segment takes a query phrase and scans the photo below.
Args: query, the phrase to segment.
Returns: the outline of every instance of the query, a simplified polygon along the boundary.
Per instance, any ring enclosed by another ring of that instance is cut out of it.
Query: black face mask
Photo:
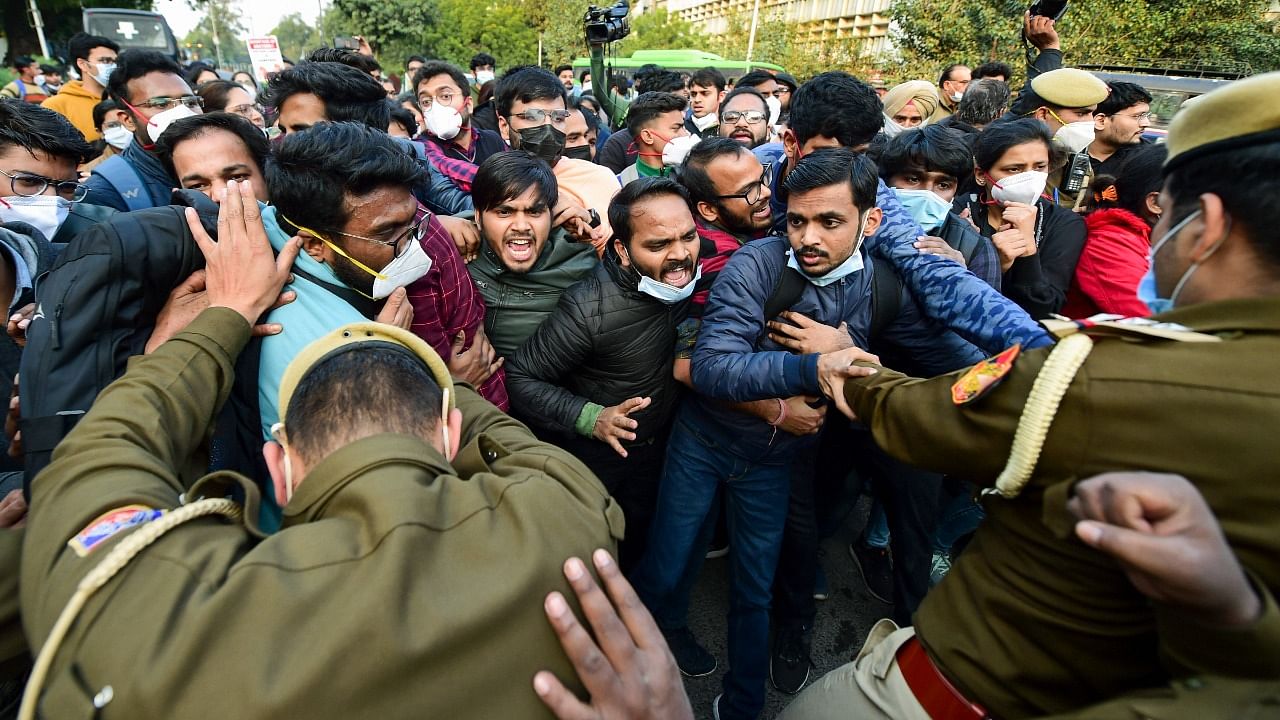
[[[517,130],[519,139],[518,148],[542,159],[554,167],[555,163],[563,154],[566,137],[565,133],[556,128],[551,123]]]
[[[581,160],[589,162],[592,161],[590,145],[584,145],[571,148],[565,148],[562,155],[567,158]]]

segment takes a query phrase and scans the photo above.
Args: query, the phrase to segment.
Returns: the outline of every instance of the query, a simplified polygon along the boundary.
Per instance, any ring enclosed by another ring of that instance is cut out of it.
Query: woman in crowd
[[[906,129],[917,127],[926,124],[939,107],[939,99],[936,87],[931,82],[917,80],[900,84],[888,91],[882,99],[885,119],[884,126],[884,133],[891,138]]]
[[[265,120],[261,108],[246,89],[235,82],[220,80],[200,85],[195,92],[204,100],[203,109],[205,113],[224,111],[249,119],[256,127],[265,128]]]
[[[1150,268],[1150,233],[1162,214],[1158,199],[1163,180],[1162,167],[1168,151],[1164,145],[1147,145],[1134,150],[1119,168],[1118,175],[1109,182],[1095,182],[1096,209],[1086,216],[1087,238],[1062,314],[1074,318],[1085,318],[1101,312],[1134,317],[1147,316],[1151,310],[1139,297],[1139,284]]]
[[[956,198],[954,209],[959,214],[966,209],[981,234],[992,241],[1000,257],[1002,273],[1001,292],[1037,319],[1061,312],[1085,241],[1086,229],[1083,219],[1071,210],[1059,207],[1044,195],[1049,171],[1053,164],[1052,136],[1042,123],[1029,118],[991,125],[981,133],[975,146],[975,178],[980,191]]]
[[[231,80],[240,85],[256,100],[259,93],[259,88],[256,80],[252,73],[241,70],[233,73]]]

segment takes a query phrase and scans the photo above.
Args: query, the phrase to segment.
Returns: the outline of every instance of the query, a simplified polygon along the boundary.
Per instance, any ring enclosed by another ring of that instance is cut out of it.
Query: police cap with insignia
[[[1035,95],[1045,103],[1064,108],[1081,108],[1095,105],[1106,99],[1110,92],[1107,84],[1090,72],[1074,68],[1060,68],[1039,75],[1031,81],[1031,88]]]
[[[1272,72],[1237,81],[1200,97],[1191,105],[1184,104],[1171,123],[1167,139],[1168,156],[1163,169],[1166,175],[1189,161],[1212,154],[1266,144],[1280,142],[1280,82],[1280,72]]]

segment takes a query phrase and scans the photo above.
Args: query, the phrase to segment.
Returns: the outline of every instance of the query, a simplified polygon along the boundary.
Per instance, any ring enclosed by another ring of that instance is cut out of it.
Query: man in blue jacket
[[[788,412],[780,399],[776,417],[767,420],[735,411],[728,404],[799,396],[820,397],[819,365],[841,362],[851,347],[869,347],[936,372],[980,361],[982,352],[921,315],[911,293],[898,286],[876,288],[877,283],[894,283],[894,274],[873,270],[877,261],[862,245],[880,225],[882,213],[875,205],[878,179],[872,162],[847,150],[835,149],[814,153],[795,166],[784,189],[789,192],[788,238],[772,237],[749,243],[734,253],[713,285],[692,359],[692,380],[698,393],[683,404],[675,419],[648,552],[639,569],[636,584],[665,631],[683,628],[683,618],[673,616],[683,607],[689,579],[697,570],[715,519],[709,512],[718,491],[727,493],[732,570],[728,649],[730,668],[715,707],[716,718],[755,718],[763,707],[771,592],[787,511],[792,464],[816,446],[817,435],[798,436],[778,431]],[[799,342],[787,341],[771,321],[776,306],[813,320]],[[872,298],[894,297],[894,302],[875,303]]]

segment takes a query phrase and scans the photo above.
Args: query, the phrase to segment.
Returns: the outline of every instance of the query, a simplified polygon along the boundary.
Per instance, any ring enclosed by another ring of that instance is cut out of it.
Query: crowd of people
[[[465,68],[417,55],[389,73],[371,52],[321,48],[263,81],[80,33],[69,44],[77,78],[58,86],[49,69],[17,57],[18,80],[0,91],[0,296],[10,299],[0,370],[13,380],[0,489],[0,631],[6,697],[20,717],[194,717],[693,717],[681,680],[728,669],[708,716],[759,718],[769,685],[794,696],[783,718],[956,718],[1175,717],[1193,705],[1227,713],[1275,705],[1280,674],[1280,541],[1269,439],[1280,390],[1269,362],[1280,349],[1279,112],[1280,73],[1244,79],[1186,105],[1160,145],[1149,141],[1151,94],[1065,65],[1052,19],[1027,14],[1028,82],[1013,92],[1011,67],[995,61],[881,89],[837,69],[804,80],[759,70],[731,79],[712,67],[687,74],[651,65],[607,85],[569,67],[504,67],[482,52]],[[829,594],[823,562],[853,562],[869,594],[892,606],[852,662],[811,683],[817,604]],[[688,626],[690,595],[706,559],[728,554],[727,657],[717,658]],[[867,524],[843,559],[819,551],[861,492],[873,497]]]

